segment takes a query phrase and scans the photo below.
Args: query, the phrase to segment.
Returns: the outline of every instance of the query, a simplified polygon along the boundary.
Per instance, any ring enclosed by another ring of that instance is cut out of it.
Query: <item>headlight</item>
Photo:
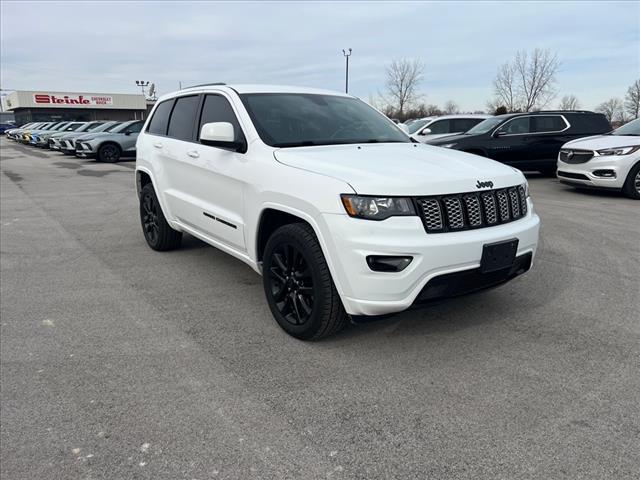
[[[411,216],[416,215],[412,201],[408,198],[390,197],[361,196],[357,195],[342,194],[341,199],[346,211],[352,217],[374,220],[383,220],[393,216]]]
[[[456,143],[450,143],[446,144],[439,145],[439,146],[445,148],[452,148],[456,145],[458,144]]]
[[[627,155],[639,150],[640,149],[640,145],[635,146],[631,146],[611,148],[607,149],[599,150],[596,152],[601,156],[608,156]]]

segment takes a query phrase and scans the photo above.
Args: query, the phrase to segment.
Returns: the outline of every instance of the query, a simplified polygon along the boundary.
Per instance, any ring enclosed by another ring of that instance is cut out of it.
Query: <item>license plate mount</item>
[[[480,265],[480,269],[481,273],[488,273],[512,267],[514,263],[517,251],[519,239],[511,239],[508,240],[484,245]]]

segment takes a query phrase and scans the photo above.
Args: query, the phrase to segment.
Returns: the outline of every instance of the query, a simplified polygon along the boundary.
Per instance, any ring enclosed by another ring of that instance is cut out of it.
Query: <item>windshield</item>
[[[363,102],[355,98],[321,94],[267,93],[243,94],[241,98],[263,142],[274,147],[291,147],[323,145],[365,143],[410,142],[409,138],[382,115]]]
[[[507,119],[507,118],[501,116],[489,118],[479,123],[475,126],[466,132],[465,134],[482,134],[486,133],[496,127],[501,123]]]
[[[122,133],[128,129],[129,128],[135,123],[137,123],[134,121],[130,121],[132,122],[126,122],[122,123],[111,129],[106,130],[112,133]]]
[[[121,123],[118,122],[109,122],[101,124],[100,124],[96,127],[89,130],[90,132],[95,133],[109,131],[116,127]]]
[[[425,125],[432,120],[430,119],[422,119],[418,120],[415,120],[409,127],[409,133],[411,134],[415,133]]]
[[[636,136],[640,136],[640,117],[614,130],[611,134],[613,135]]]

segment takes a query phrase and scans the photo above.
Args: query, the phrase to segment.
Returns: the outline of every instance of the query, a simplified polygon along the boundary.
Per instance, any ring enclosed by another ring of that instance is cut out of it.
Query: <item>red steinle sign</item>
[[[39,104],[46,104],[50,105],[54,104],[67,105],[113,105],[113,96],[98,96],[90,95],[86,96],[82,94],[60,95],[38,93],[33,95],[34,103]]]

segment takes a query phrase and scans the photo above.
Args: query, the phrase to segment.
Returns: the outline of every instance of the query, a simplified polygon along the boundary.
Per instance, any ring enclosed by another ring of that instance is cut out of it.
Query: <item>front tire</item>
[[[296,223],[279,227],[267,241],[263,257],[263,286],[271,312],[281,328],[294,337],[304,340],[315,340],[335,334],[346,325],[348,318],[334,284],[328,267],[315,233],[309,225],[302,223]]]
[[[140,218],[144,236],[149,246],[153,249],[159,251],[165,251],[175,249],[179,247],[182,239],[182,233],[171,228],[166,219],[163,213],[156,194],[152,184],[148,183],[142,188],[140,196]]]
[[[636,200],[640,199],[640,162],[631,168],[623,187],[623,193],[628,197]]]
[[[98,149],[97,155],[97,159],[102,162],[109,163],[114,163],[118,161],[121,155],[120,149],[117,145],[110,143],[103,145]]]

